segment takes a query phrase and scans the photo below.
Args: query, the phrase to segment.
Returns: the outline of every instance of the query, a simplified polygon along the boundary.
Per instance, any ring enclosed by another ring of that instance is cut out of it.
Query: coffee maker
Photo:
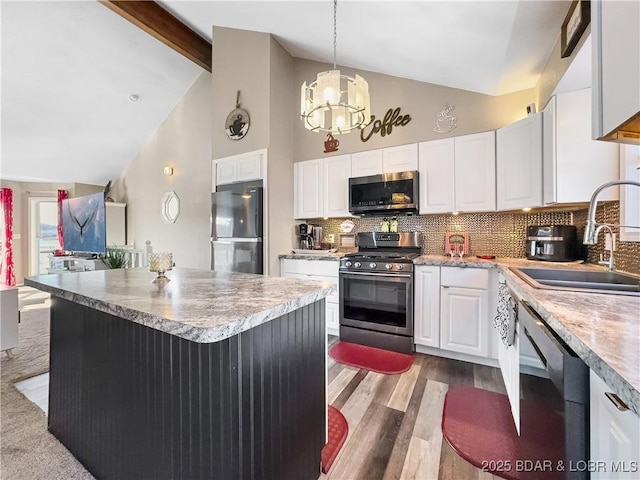
[[[556,225],[552,226],[527,226],[526,257],[532,260],[559,261],[574,261],[577,257],[577,236],[576,227],[572,225]]]
[[[297,234],[299,238],[300,245],[300,249],[310,250],[314,248],[313,230],[314,226],[304,223],[297,225]]]

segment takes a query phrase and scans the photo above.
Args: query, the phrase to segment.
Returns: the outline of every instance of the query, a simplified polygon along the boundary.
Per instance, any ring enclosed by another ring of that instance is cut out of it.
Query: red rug
[[[398,374],[409,370],[414,360],[414,356],[385,350],[367,346],[345,342],[339,342],[329,350],[329,355],[336,361],[340,363],[384,374]]]
[[[508,396],[470,387],[455,387],[446,393],[442,422],[442,431],[444,436],[454,450],[463,458],[480,469],[510,480],[552,480],[564,478],[564,472],[555,470],[564,457],[563,432],[563,420],[555,412],[540,405],[531,403],[526,407],[535,409],[535,414],[528,417],[536,419],[527,423],[523,421],[521,428],[522,436],[518,436],[512,418]]]
[[[346,420],[339,410],[332,406],[328,406],[328,443],[323,447],[321,459],[322,459],[322,473],[328,473],[348,435],[348,425]]]

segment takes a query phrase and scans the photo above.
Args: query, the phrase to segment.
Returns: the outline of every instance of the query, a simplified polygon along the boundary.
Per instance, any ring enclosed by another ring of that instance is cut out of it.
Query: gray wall
[[[204,71],[115,183],[111,195],[114,201],[127,203],[127,243],[142,248],[146,240],[150,240],[155,251],[172,251],[176,266],[208,269],[210,265],[210,242],[211,144],[211,75]],[[165,224],[161,218],[161,196],[168,191],[175,191],[180,199],[180,214],[175,224]],[[173,166],[174,176],[165,176],[162,168],[166,166]]]
[[[353,76],[356,72],[368,81],[373,115],[377,118],[382,118],[389,108],[401,107],[401,114],[410,114],[411,120],[407,125],[394,128],[391,134],[384,137],[376,133],[366,142],[361,141],[359,131],[335,137],[340,141],[339,151],[332,155],[337,155],[474,133],[492,130],[512,123],[526,116],[526,106],[535,101],[535,90],[531,89],[497,97],[365,71],[356,71],[348,68],[338,67],[342,73]],[[331,65],[296,58],[294,74],[294,95],[296,99],[293,116],[297,119],[294,124],[295,132],[294,158],[296,162],[330,155],[323,153],[325,136],[305,129],[303,123],[299,118],[299,88],[305,80],[308,84],[315,80],[317,73],[332,69]],[[436,116],[445,102],[456,107],[452,114],[458,118],[458,126],[451,133],[441,134],[433,132],[436,121]],[[368,127],[365,132],[369,132],[372,127]]]

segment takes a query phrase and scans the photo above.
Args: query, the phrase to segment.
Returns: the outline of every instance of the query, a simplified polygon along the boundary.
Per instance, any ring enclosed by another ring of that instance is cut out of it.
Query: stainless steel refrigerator
[[[261,181],[226,185],[218,187],[218,191],[212,194],[211,270],[222,271],[263,274],[263,190]]]

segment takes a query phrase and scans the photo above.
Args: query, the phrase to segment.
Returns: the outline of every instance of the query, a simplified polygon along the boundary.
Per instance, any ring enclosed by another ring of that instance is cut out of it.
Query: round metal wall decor
[[[225,131],[228,137],[233,140],[240,140],[247,134],[250,124],[250,120],[247,111],[241,108],[237,108],[230,112],[230,113],[227,117],[225,125]]]

